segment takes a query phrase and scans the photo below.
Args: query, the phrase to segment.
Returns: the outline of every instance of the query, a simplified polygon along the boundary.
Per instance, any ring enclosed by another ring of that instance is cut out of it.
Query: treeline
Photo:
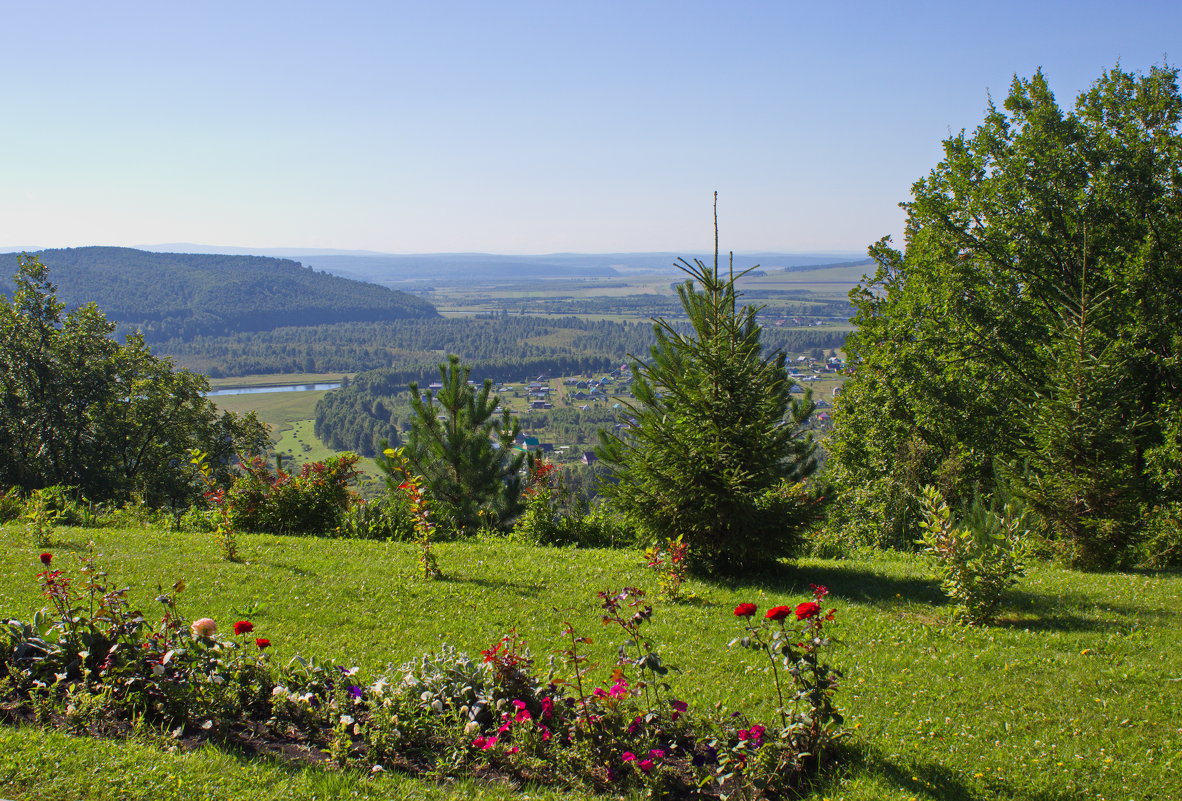
[[[39,251],[37,255],[52,271],[58,298],[70,309],[95,301],[124,334],[138,329],[149,343],[223,335],[246,331],[264,331],[289,324],[314,325],[348,322],[438,317],[434,307],[425,300],[381,286],[322,273],[290,260],[251,256],[155,253],[127,248],[87,247]],[[0,275],[9,276],[17,270],[17,254],[0,254]],[[6,279],[0,279],[0,292],[10,294],[14,286]]]
[[[654,342],[651,324],[564,318],[555,319],[525,316],[497,315],[473,318],[444,318],[277,328],[270,331],[219,337],[201,337],[189,342],[174,340],[157,345],[154,352],[172,357],[179,365],[216,377],[292,372],[357,372],[379,368],[435,364],[442,356],[453,352],[467,362],[476,363],[502,359],[532,359],[562,356],[607,356],[613,359],[645,354]],[[798,330],[767,328],[763,339],[769,347],[802,354],[815,348],[832,349],[842,347],[846,333],[823,329]]]
[[[497,308],[513,314],[555,314],[588,315],[615,314],[646,315],[657,317],[675,317],[683,314],[678,299],[671,295],[639,294],[616,297],[497,298],[495,302]],[[741,301],[751,304],[768,306],[762,314],[852,317],[853,309],[846,300],[815,299],[812,291],[804,290],[753,289],[742,293]]]
[[[620,354],[646,349],[652,338],[651,327],[646,324],[496,315],[476,318],[443,318],[280,328],[272,331],[215,338],[202,338],[189,342],[167,341],[155,349],[174,358],[178,363],[214,377],[287,372],[354,372],[392,366],[407,367],[437,363],[442,356],[451,352],[472,363],[509,359]]]
[[[325,395],[316,406],[315,433],[329,448],[354,451],[371,457],[380,452],[383,439],[395,444],[401,443],[401,433],[409,428],[410,412],[406,395],[410,382],[417,382],[423,389],[439,379],[438,362],[407,367],[371,370],[358,375],[345,387]],[[486,378],[496,382],[519,381],[526,377],[586,374],[604,372],[618,366],[618,360],[603,356],[568,356],[489,360],[475,363],[470,378],[480,383]]]

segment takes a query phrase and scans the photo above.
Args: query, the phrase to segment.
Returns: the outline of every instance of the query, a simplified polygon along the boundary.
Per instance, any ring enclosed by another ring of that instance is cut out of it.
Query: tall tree
[[[1043,74],[1015,80],[1002,108],[990,104],[982,126],[944,141],[944,159],[911,189],[904,253],[883,240],[870,250],[879,268],[853,296],[859,329],[845,347],[857,369],[837,404],[832,451],[835,478],[845,491],[844,522],[879,542],[907,543],[916,536],[917,486],[938,482],[950,497],[1001,486],[1028,497],[1039,508],[1045,532],[1061,541],[1068,557],[1080,564],[1111,563],[1127,554],[1141,508],[1178,496],[1182,489],[1146,467],[1166,444],[1162,434],[1182,395],[1182,370],[1177,333],[1182,326],[1182,111],[1175,69],[1159,66],[1140,76],[1116,68],[1104,74],[1067,112],[1059,108]],[[1070,486],[1075,502],[1040,503]]]
[[[518,421],[504,408],[498,416],[499,398],[492,393],[492,380],[487,378],[478,390],[468,382],[471,367],[461,365],[457,356],[451,355],[439,368],[441,388],[423,393],[415,382],[410,384],[413,417],[407,441],[407,457],[414,472],[424,476],[432,502],[439,504],[438,513],[463,532],[473,532],[482,525],[499,526],[507,523],[521,511],[522,471],[527,455],[514,449],[515,440],[520,431]],[[385,460],[378,461],[389,476],[399,476]]]
[[[185,371],[174,371],[171,362],[153,357],[139,336],[130,336],[122,345],[109,338],[115,327],[93,303],[66,314],[44,267],[37,259],[22,259],[15,279],[16,289],[11,299],[0,297],[0,484],[32,489],[56,484],[73,486],[94,500],[122,499],[137,491],[150,503],[180,502],[194,492],[187,469],[187,450],[196,447],[210,454],[212,462],[224,468],[237,448],[260,450],[267,442],[265,428],[252,416],[220,415],[202,393],[209,389],[204,378]]]
[[[613,469],[613,480],[602,487],[610,502],[639,524],[651,537],[683,538],[690,546],[691,561],[699,571],[732,573],[790,554],[796,534],[797,497],[785,483],[805,479],[815,468],[813,440],[801,429],[814,407],[810,399],[794,400],[783,351],[764,354],[754,306],[739,306],[735,282],[742,274],[720,272],[716,247],[713,266],[681,260],[678,267],[689,277],[676,291],[690,324],[688,333],[661,319],[654,326],[656,342],[647,361],[634,360],[633,402],[622,433],[600,432],[599,456]]]

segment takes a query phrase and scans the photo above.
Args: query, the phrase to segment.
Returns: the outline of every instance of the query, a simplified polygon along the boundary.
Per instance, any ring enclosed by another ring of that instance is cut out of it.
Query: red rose
[[[265,638],[257,638],[255,641],[257,647],[261,650],[266,648],[271,645],[270,640]]]
[[[821,609],[820,605],[812,601],[799,604],[795,610],[795,615],[797,620],[803,620],[811,618],[818,614]]]
[[[51,553],[42,553],[39,558],[41,562],[45,565],[49,566],[53,558]]]
[[[241,635],[252,632],[254,628],[252,623],[248,621],[239,621],[234,623],[233,628],[235,635]]]
[[[778,606],[770,609],[765,613],[765,617],[770,620],[777,621],[782,621],[793,611],[787,606]]]
[[[734,615],[742,617],[751,617],[757,612],[757,606],[752,603],[740,603],[734,610]]]

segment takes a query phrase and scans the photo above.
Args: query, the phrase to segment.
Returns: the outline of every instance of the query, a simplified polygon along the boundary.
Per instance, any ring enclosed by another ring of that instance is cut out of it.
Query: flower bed
[[[587,657],[589,638],[567,622],[562,646],[541,670],[523,641],[511,632],[475,658],[446,646],[381,675],[364,676],[356,668],[295,656],[286,666],[272,663],[273,646],[247,619],[232,623],[227,637],[210,617],[186,621],[176,608],[183,582],[156,598],[164,612],[156,625],[129,605],[126,590],[111,590],[93,555],[84,557],[77,577],[52,567],[52,555],[43,553],[44,570],[37,576],[50,605],[28,622],[5,620],[6,641],[0,641],[0,702],[7,717],[39,721],[93,734],[116,734],[147,726],[181,740],[233,742],[245,747],[374,771],[438,772],[539,782],[589,791],[643,790],[652,798],[777,797],[794,790],[833,752],[829,748],[841,735],[841,717],[832,704],[839,674],[822,660],[835,612],[821,610],[824,588],[815,588],[813,601],[770,609],[761,618],[753,604],[741,604],[734,612],[747,631],[734,642],[761,652],[774,677],[778,719],[755,722],[742,713],[696,709],[672,688],[671,672],[646,632],[654,611],[635,587],[600,595],[600,622],[620,635],[618,658],[603,674]]]

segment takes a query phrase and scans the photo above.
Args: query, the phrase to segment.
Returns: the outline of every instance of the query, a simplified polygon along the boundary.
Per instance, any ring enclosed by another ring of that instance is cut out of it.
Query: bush
[[[22,515],[24,508],[24,502],[21,497],[19,489],[14,486],[6,490],[0,490],[0,524],[14,520],[18,518]]]
[[[340,524],[340,535],[350,538],[396,541],[404,542],[412,541],[415,535],[414,524],[409,506],[404,495],[398,493],[367,501],[359,500],[348,508],[343,515]]]
[[[993,619],[1004,592],[1024,574],[1023,562],[1029,555],[1023,516],[1007,505],[1001,512],[991,509],[976,498],[957,524],[947,503],[937,489],[929,486],[922,490],[923,521],[919,524],[923,535],[918,542],[934,557],[944,593],[955,603],[954,615],[963,622],[970,624],[985,624]]]
[[[1142,567],[1153,568],[1173,568],[1182,567],[1182,502],[1176,502],[1154,508],[1146,518],[1143,537],[1137,546],[1137,561]]]
[[[280,468],[273,469],[260,457],[251,458],[241,465],[242,471],[234,480],[228,494],[231,526],[239,530],[291,534],[329,534],[341,526],[344,514],[354,497],[349,487],[356,475],[357,454],[346,453],[320,462],[304,464],[298,473],[289,473]]]

